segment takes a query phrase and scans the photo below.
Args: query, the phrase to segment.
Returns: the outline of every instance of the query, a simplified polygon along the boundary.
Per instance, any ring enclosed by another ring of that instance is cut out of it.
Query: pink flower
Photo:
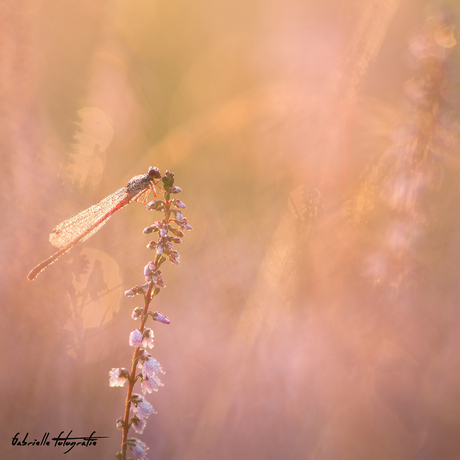
[[[140,420],[144,420],[143,419],[148,417],[153,414],[157,414],[157,413],[153,407],[149,402],[144,399],[143,400],[136,404],[136,405],[133,410],[136,413]]]
[[[130,333],[129,340],[129,345],[133,347],[138,347],[141,345],[143,337],[142,333],[137,329],[135,329]]]
[[[145,419],[139,419],[139,417],[135,416],[132,419],[132,426],[135,431],[139,434],[142,434],[145,428],[147,423]]]
[[[143,394],[150,393],[153,391],[158,391],[158,387],[163,386],[165,385],[160,381],[159,376],[153,375],[142,380],[141,385],[141,389]]]
[[[135,320],[137,320],[141,315],[143,310],[142,307],[137,306],[133,311],[131,317]]]
[[[138,439],[133,438],[131,439],[135,441],[135,445],[130,446],[132,453],[137,460],[147,460],[147,450],[150,450],[149,449],[146,444],[141,441]]]
[[[154,344],[154,333],[152,329],[148,328],[147,327],[144,331],[142,342],[142,346],[145,348],[153,348]]]
[[[142,375],[144,379],[147,377],[153,376],[157,373],[165,374],[160,363],[154,358],[150,356],[145,360],[144,360],[142,368]]]
[[[162,323],[166,324],[170,324],[170,321],[168,317],[158,312],[155,312],[151,314],[153,319],[156,321],[162,322]]]
[[[109,385],[111,387],[123,387],[127,379],[128,374],[128,370],[123,368],[113,368],[109,373],[110,378]]]

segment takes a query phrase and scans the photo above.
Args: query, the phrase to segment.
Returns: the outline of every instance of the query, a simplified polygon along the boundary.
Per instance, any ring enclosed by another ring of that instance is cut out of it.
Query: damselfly
[[[114,213],[133,201],[135,201],[145,204],[150,190],[157,196],[158,181],[161,177],[160,171],[155,167],[150,167],[147,174],[135,176],[129,181],[125,187],[119,189],[115,192],[105,198],[99,203],[71,217],[60,224],[51,232],[49,239],[53,246],[60,248],[60,250],[31,270],[27,278],[31,281],[35,279],[38,275],[41,272],[60,257],[79,243],[86,240],[95,234],[108,220]]]

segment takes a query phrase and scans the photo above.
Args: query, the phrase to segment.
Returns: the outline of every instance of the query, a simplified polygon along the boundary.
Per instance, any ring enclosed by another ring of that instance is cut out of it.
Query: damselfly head
[[[150,167],[148,171],[148,175],[149,175],[151,179],[159,179],[161,178],[161,174],[158,168],[156,167]]]

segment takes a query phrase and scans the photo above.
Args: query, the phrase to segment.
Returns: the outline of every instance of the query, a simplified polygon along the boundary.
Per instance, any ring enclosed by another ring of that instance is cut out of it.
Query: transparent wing
[[[97,232],[108,220],[113,214],[109,211],[113,211],[121,201],[127,197],[128,193],[125,186],[105,198],[100,202],[87,209],[80,212],[59,224],[51,233],[49,239],[52,245],[58,248],[63,248],[83,235],[85,236],[77,242],[85,241]],[[106,215],[108,214],[106,218],[88,232],[88,230]],[[87,231],[89,234],[84,235]]]

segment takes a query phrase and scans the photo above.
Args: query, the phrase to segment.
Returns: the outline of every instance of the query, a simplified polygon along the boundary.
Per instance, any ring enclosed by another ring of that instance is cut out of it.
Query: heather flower
[[[145,234],[149,234],[156,230],[158,228],[154,225],[150,225],[152,226],[149,226],[145,228],[144,227],[143,233]]]
[[[139,395],[137,395],[137,400],[139,401],[134,403],[133,412],[136,413],[140,420],[147,418],[151,415],[153,414],[157,414],[157,413],[153,407],[143,396]]]
[[[116,426],[117,430],[121,430],[123,427],[123,417],[119,417],[116,422]]]
[[[174,228],[170,226],[169,230],[172,232],[170,233],[172,233],[178,237],[182,238],[184,235],[184,233],[180,230],[176,228]]]
[[[156,267],[154,263],[153,262],[149,262],[144,268],[144,275],[146,278],[151,276],[154,271],[155,271]]]
[[[134,445],[133,446],[130,442],[130,446],[132,453],[137,460],[147,460],[147,450],[150,450],[149,449],[146,444],[138,439],[132,437],[130,441],[134,441]]]
[[[185,230],[189,231],[193,229],[193,228],[188,222],[187,218],[185,217],[184,216],[180,222],[179,221],[179,226],[184,230]]]
[[[170,324],[170,321],[168,317],[158,312],[155,312],[151,314],[153,320],[158,321],[165,324]]]
[[[180,260],[174,257],[170,257],[170,262],[174,264],[178,265],[180,264]]]
[[[123,387],[128,378],[129,374],[127,369],[121,368],[113,368],[109,373],[110,378],[109,385],[111,387]]]
[[[143,309],[141,308],[143,307],[136,307],[133,311],[131,317],[135,320],[139,319],[141,317]]]
[[[125,291],[124,295],[128,297],[132,297],[132,296],[141,294],[145,294],[148,289],[148,283],[145,284],[140,286],[136,286],[126,291]]]
[[[152,281],[157,286],[161,288],[165,288],[166,286],[162,278],[160,269],[159,271],[158,269],[152,276],[151,282]]]
[[[158,387],[160,386],[164,386],[164,385],[160,380],[158,376],[154,375],[142,379],[141,386],[142,393],[145,395],[147,393],[152,393],[152,391],[158,391]]]
[[[143,432],[147,424],[146,420],[145,419],[141,419],[136,415],[134,416],[133,416],[131,420],[133,429],[139,434],[143,434]]]
[[[141,345],[143,337],[143,335],[137,328],[130,333],[129,340],[129,345],[133,347],[138,347]]]
[[[146,205],[146,206],[148,210],[153,211],[163,211],[165,207],[165,203],[161,200],[155,200],[150,202]]]
[[[142,374],[143,378],[145,378],[149,376],[151,376],[157,373],[165,374],[160,363],[154,358],[150,356],[145,360],[143,361],[142,366]]]
[[[154,241],[150,241],[147,246],[148,249],[156,249],[157,244],[158,243]]]
[[[186,209],[186,205],[180,200],[176,199],[174,200],[173,201],[174,205],[179,208]]]
[[[154,344],[154,333],[152,329],[148,328],[144,329],[144,330],[142,342],[142,346],[146,349],[147,347],[149,348],[153,348]]]
[[[184,219],[184,218],[181,212],[176,210],[172,210],[172,211],[175,215],[176,218],[178,222],[182,222]]]
[[[171,250],[169,253],[170,256],[178,259],[179,257],[180,259],[180,254],[175,250]]]

